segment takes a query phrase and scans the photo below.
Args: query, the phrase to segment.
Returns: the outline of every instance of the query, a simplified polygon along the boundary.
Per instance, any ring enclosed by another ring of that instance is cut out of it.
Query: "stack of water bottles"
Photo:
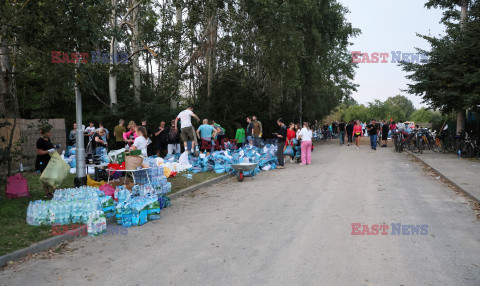
[[[115,189],[114,196],[115,200],[120,203],[125,201],[129,198],[131,194],[129,190],[124,186],[119,186]]]
[[[139,184],[146,184],[162,177],[165,177],[163,167],[156,164],[156,158],[152,157],[148,157],[150,158],[145,158],[143,162],[144,165],[148,166],[148,169],[142,171],[138,171],[134,173],[135,178],[135,182]]]
[[[105,195],[99,197],[99,200],[102,206],[102,209],[107,219],[108,218],[115,216],[115,207],[114,200],[109,196],[105,196]]]
[[[171,184],[166,181],[166,176],[158,176],[152,183],[143,185],[136,185],[133,187],[131,192],[123,186],[117,187],[115,191],[115,199],[119,201],[116,206],[116,214],[117,224],[120,224],[126,227],[141,225],[150,220],[155,220],[160,218],[161,203],[163,202],[163,205],[170,205],[164,202],[169,202],[168,197],[162,196],[171,191]]]
[[[55,191],[53,199],[50,201],[34,201],[30,203],[27,209],[27,223],[31,225],[40,225],[61,224],[80,223],[84,224],[88,222],[90,217],[94,216],[94,212],[101,211],[103,214],[103,205],[108,206],[114,204],[110,197],[105,196],[98,188],[88,187],[84,187],[69,189],[60,189]]]
[[[116,212],[117,224],[121,224],[125,227],[135,226],[139,226],[144,224],[150,220],[155,220],[160,218],[160,204],[156,195],[148,194],[145,196],[135,196],[131,195],[127,200],[117,203]]]
[[[92,213],[89,217],[87,223],[87,232],[89,236],[97,236],[102,234],[106,232],[107,228],[106,217],[103,211],[98,211],[99,210],[92,212]]]

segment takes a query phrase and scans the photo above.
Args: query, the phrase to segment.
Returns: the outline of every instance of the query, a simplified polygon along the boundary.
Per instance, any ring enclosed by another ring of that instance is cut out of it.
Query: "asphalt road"
[[[285,169],[261,173],[253,180],[247,179],[241,183],[231,180],[196,192],[194,196],[188,196],[177,199],[172,207],[162,212],[162,219],[141,226],[129,228],[127,235],[118,235],[81,238],[69,244],[66,250],[50,259],[33,258],[0,271],[0,285],[89,285],[277,285],[480,285],[480,223],[465,199],[422,170],[421,166],[406,155],[394,153],[391,148],[379,148],[375,152],[364,146],[359,150],[350,147],[331,144],[315,148],[311,166],[287,164]],[[352,223],[367,224],[370,232],[374,224],[390,226],[384,235],[352,235]],[[407,225],[404,235],[392,235],[392,224]],[[414,235],[408,225],[425,225]]]

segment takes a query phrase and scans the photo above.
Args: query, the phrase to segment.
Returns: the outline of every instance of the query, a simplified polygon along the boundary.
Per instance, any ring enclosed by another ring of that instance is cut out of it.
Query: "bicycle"
[[[434,142],[433,137],[430,132],[427,128],[423,128],[418,131],[416,135],[417,141],[417,147],[420,153],[421,154],[422,154],[424,149],[433,150],[434,148]]]
[[[476,152],[478,152],[479,147],[478,147],[476,139],[471,137],[466,131],[461,131],[460,134],[460,140],[458,144],[458,149],[460,152],[460,156],[463,158],[470,158],[474,156]]]

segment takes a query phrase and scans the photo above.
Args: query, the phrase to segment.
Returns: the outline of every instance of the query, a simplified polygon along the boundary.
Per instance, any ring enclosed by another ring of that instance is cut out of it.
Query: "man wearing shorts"
[[[193,107],[188,107],[187,109],[179,113],[176,119],[175,120],[175,129],[177,129],[177,124],[180,119],[181,127],[181,137],[184,142],[185,151],[190,152],[190,151],[194,153],[195,152],[196,138],[195,134],[195,130],[191,122],[191,116],[195,117],[197,121],[200,121],[199,117],[193,113]],[[192,150],[188,150],[188,141],[192,141]]]
[[[208,119],[204,119],[202,125],[198,128],[196,132],[197,136],[201,138],[200,152],[205,152],[207,156],[209,155],[211,150],[213,149],[212,142],[212,138],[213,138],[217,135],[217,131],[214,127],[213,122],[212,120],[208,121]]]

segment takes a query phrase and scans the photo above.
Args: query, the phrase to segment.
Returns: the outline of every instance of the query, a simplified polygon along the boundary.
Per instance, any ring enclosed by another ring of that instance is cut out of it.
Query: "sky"
[[[444,34],[444,25],[439,23],[442,16],[442,9],[428,9],[424,7],[425,0],[337,0],[350,10],[346,17],[353,27],[361,29],[362,33],[351,40],[353,44],[349,50],[371,54],[376,52],[381,53],[389,53],[388,63],[358,63],[354,83],[361,85],[351,96],[358,102],[364,104],[378,99],[383,101],[392,96],[399,94],[406,96],[411,100],[416,108],[425,107],[422,103],[422,98],[400,91],[407,88],[407,83],[411,82],[404,77],[408,74],[402,71],[401,67],[392,62],[392,51],[400,51],[404,53],[416,53],[416,48],[430,50],[430,46],[426,40],[416,36],[416,33],[424,35],[437,36]]]

